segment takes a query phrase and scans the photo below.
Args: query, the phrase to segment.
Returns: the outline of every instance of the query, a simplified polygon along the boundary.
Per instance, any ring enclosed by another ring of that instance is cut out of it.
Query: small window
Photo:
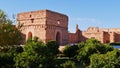
[[[32,15],[29,16],[32,17]]]
[[[58,19],[57,24],[60,24],[60,20],[59,21]]]
[[[34,21],[34,19],[31,19],[32,24]]]

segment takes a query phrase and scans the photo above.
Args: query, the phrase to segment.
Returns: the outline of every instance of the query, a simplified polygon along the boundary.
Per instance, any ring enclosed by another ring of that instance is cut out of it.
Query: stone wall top
[[[20,20],[28,20],[34,18],[34,19],[37,18],[42,18],[46,17],[46,12],[45,11],[47,10],[39,10],[35,11],[25,12],[19,13],[17,14],[17,18],[18,22]]]
[[[99,27],[88,27],[87,32],[99,32]]]
[[[44,10],[44,11],[56,14],[68,17],[67,15],[57,12],[49,10],[45,9],[47,10]]]
[[[120,32],[120,28],[101,28],[100,30],[108,32]]]
[[[34,18],[34,19],[37,18],[45,18],[47,16],[51,16],[52,13],[53,16],[57,16],[55,15],[59,16],[68,17],[67,15],[56,12],[49,10],[45,9],[47,10],[42,10],[32,11],[19,13],[17,15],[17,20],[19,21],[20,20],[24,20]],[[47,15],[46,16],[46,14],[47,14]]]

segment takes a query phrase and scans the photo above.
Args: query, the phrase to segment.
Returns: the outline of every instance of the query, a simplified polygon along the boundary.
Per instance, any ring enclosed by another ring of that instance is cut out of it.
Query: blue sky
[[[120,28],[120,0],[0,0],[0,9],[4,10],[10,18],[13,14],[16,14],[22,12],[38,10],[47,9],[61,13],[65,14],[69,16],[69,31],[71,32],[75,32],[75,28],[76,24],[78,24],[80,29],[82,30],[86,30],[88,27],[93,26],[99,27],[102,28]]]

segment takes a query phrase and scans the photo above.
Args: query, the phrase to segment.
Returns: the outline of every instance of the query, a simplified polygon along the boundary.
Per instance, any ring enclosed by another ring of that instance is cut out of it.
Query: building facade
[[[77,30],[76,33],[73,34],[72,32],[73,36],[73,37],[68,37],[70,38],[68,39],[75,37],[76,37],[77,38],[73,38],[76,40],[72,41],[74,40],[69,40],[69,43],[77,42],[78,41],[82,42],[83,40],[83,42],[88,39],[93,38],[94,38],[101,42],[102,43],[109,43],[116,42],[120,42],[120,28],[102,28],[94,27],[90,27],[85,31],[83,31]],[[69,33],[69,36],[70,36],[71,33]],[[79,37],[78,37],[75,36],[79,35]],[[79,39],[78,40],[78,38],[79,38]]]
[[[108,29],[106,28],[90,27],[85,31],[81,31],[78,27],[78,25],[76,25],[76,31],[77,32],[73,33],[68,32],[68,17],[67,15],[56,12],[49,10],[37,10],[39,11],[35,11],[19,13],[17,16],[17,20],[20,25],[23,25],[21,29],[21,33],[23,34],[22,37],[23,35],[23,40],[26,41],[27,39],[35,37],[35,36],[39,38],[39,40],[40,40],[45,43],[49,41],[50,40],[54,40],[56,41],[61,45],[69,44],[74,43],[78,43],[82,41],[84,41],[90,38],[95,38],[103,43],[116,42],[120,42],[120,28],[112,28]]]
[[[33,38],[35,36],[39,38],[39,40],[43,41],[45,43],[49,41],[50,40],[56,40],[59,44],[63,45],[68,43],[68,16],[66,16],[66,15],[55,12],[48,10],[38,10],[40,11],[35,11],[20,13],[17,15],[17,19],[18,23],[23,25],[21,29],[21,31],[23,35],[23,39],[26,40],[30,38]]]

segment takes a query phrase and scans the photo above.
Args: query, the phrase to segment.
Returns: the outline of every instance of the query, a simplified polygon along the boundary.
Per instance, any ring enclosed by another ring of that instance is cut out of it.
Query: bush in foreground
[[[75,62],[69,60],[67,61],[66,62],[62,64],[63,68],[76,68],[75,63]]]

